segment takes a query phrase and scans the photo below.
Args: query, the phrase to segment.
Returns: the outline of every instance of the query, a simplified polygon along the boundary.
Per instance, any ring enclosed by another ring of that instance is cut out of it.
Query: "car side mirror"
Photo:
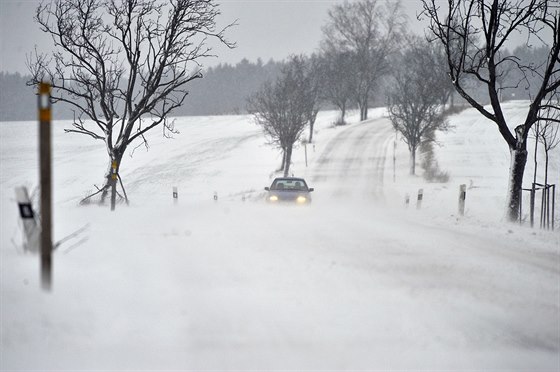
[[[270,191],[270,188],[269,187],[265,187],[264,190],[269,191]]]
[[[309,188],[308,190],[309,192],[313,192],[314,190],[314,188]]]

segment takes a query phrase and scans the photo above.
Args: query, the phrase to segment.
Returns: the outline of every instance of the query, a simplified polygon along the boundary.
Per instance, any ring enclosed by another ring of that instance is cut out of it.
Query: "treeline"
[[[279,74],[284,63],[271,60],[264,64],[260,59],[253,63],[244,58],[242,61],[234,65],[222,64],[209,68],[203,72],[203,78],[195,80],[189,84],[189,93],[183,105],[173,112],[173,116],[238,114],[246,112],[246,99],[268,80],[274,80]],[[33,120],[37,117],[37,101],[33,89],[26,85],[30,77],[16,73],[10,73],[0,72],[0,121]],[[73,113],[69,105],[61,103],[52,108],[57,119],[73,119]]]
[[[212,115],[237,114],[246,113],[247,98],[256,92],[267,81],[275,80],[280,74],[281,69],[286,65],[285,61],[270,61],[263,63],[260,59],[253,63],[245,59],[235,65],[223,64],[208,68],[203,74],[203,78],[195,80],[189,84],[189,94],[183,106],[174,111],[173,116]],[[30,76],[13,73],[0,72],[0,121],[34,120],[37,116],[37,102],[33,89],[26,84]],[[531,83],[536,77],[532,75],[521,76],[518,70],[505,73],[501,84],[503,88],[502,100],[517,99],[528,99],[537,85]],[[517,48],[511,55],[523,56],[525,60],[534,60],[536,64],[546,56],[546,48],[530,48],[523,46]],[[369,97],[370,106],[385,105],[387,101],[384,86],[388,83],[382,80],[378,89],[373,97]],[[58,104],[53,109],[58,119],[73,119],[73,113],[68,105]],[[357,108],[350,101],[348,108]]]
[[[25,84],[29,79],[29,76],[23,76],[18,73],[8,73],[0,72],[0,121],[31,120],[37,118],[37,99],[32,88]]]
[[[216,115],[245,113],[247,98],[261,87],[266,81],[275,79],[279,75],[283,62],[276,62],[272,60],[265,64],[259,59],[256,64],[244,59],[235,65],[223,64],[210,68],[203,74],[204,78],[193,81],[189,88],[190,93],[182,106],[175,111],[173,115],[181,116],[192,115]]]

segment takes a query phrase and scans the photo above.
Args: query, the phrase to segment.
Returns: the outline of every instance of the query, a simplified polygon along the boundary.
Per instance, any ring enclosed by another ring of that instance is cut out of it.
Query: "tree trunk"
[[[283,147],[282,150],[282,159],[281,168],[280,166],[279,171],[281,170],[283,171],[285,167],[286,159],[286,151]]]
[[[314,120],[313,120],[309,122],[309,130],[310,128],[308,143],[312,143],[313,137],[314,124]]]
[[[410,151],[410,175],[415,175],[415,171],[416,155],[416,148],[411,148]]]
[[[285,161],[284,173],[284,177],[288,177],[289,175],[289,170],[291,162],[292,150],[292,146],[288,146],[286,150]]]
[[[108,169],[105,178],[104,190],[101,196],[101,203],[105,203],[104,202],[110,192],[111,211],[115,209],[116,199],[116,188],[118,180],[117,179],[122,159],[123,153],[117,151],[110,159]],[[113,162],[116,162],[116,167],[115,169],[116,173],[113,173]],[[112,175],[115,174],[115,177]]]
[[[366,102],[362,102],[360,105],[360,121],[364,121],[367,120],[368,116],[368,110],[367,99]]]
[[[513,222],[518,221],[520,217],[519,212],[520,207],[523,177],[528,155],[525,146],[525,142],[521,143],[518,143],[517,148],[510,149],[511,159],[510,171],[506,209],[506,214],[509,221]]]
[[[345,120],[346,104],[343,104],[339,107],[341,111],[341,115],[340,122],[337,124],[341,125],[343,125],[345,124]]]
[[[450,110],[453,110],[455,106],[455,95],[453,90],[450,95]]]

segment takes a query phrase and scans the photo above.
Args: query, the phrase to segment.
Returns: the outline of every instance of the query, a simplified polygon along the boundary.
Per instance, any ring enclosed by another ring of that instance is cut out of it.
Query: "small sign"
[[[34,219],[34,213],[32,208],[31,203],[18,203],[21,219]]]

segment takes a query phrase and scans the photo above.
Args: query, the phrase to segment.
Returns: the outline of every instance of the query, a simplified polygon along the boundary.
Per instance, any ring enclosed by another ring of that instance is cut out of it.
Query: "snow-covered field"
[[[24,185],[34,190],[38,179],[36,122],[0,122],[1,247],[0,370],[388,370],[481,370],[560,371],[560,233],[504,223],[502,218],[509,154],[495,128],[470,109],[450,118],[454,131],[439,135],[442,146],[435,149],[441,169],[450,173],[449,183],[427,183],[420,177],[409,177],[407,145],[399,141],[394,152],[394,134],[382,109],[376,109],[367,123],[358,123],[354,115],[347,127],[332,127],[336,112],[320,112],[314,145],[307,145],[308,167],[303,145],[295,151],[293,174],[305,177],[315,190],[313,203],[310,207],[272,206],[263,203],[264,187],[269,185],[280,162],[279,154],[266,145],[260,130],[248,116],[195,117],[178,118],[176,124],[181,133],[171,140],[152,132],[149,152],[141,147],[123,161],[121,176],[132,201],[130,206],[119,205],[113,214],[105,207],[77,205],[100,182],[108,164],[102,143],[61,132],[69,123],[57,122],[54,127],[54,238],[58,241],[87,225],[85,231],[61,245],[55,254],[53,291],[47,294],[40,289],[38,256],[22,252],[14,187]],[[457,192],[461,183],[468,185],[465,217],[457,216]],[[523,103],[513,102],[506,109],[512,123],[518,122],[524,113]],[[421,210],[416,209],[414,197],[419,187],[425,191]],[[559,180],[558,153],[554,156],[550,177]],[[172,203],[172,187],[178,187],[179,203]],[[410,208],[403,206],[406,193],[413,199]],[[526,169],[527,185],[532,174],[531,160]],[[393,151],[396,155],[396,167],[393,172]]]

